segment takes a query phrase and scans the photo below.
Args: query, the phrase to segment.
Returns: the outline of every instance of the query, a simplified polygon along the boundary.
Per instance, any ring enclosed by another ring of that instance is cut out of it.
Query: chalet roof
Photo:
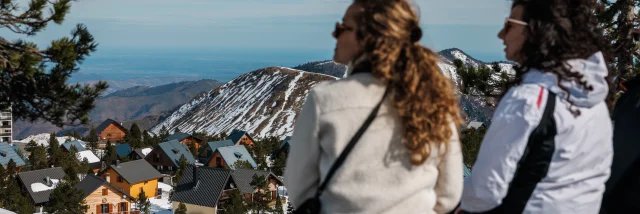
[[[129,199],[133,199],[133,197],[112,184],[101,178],[91,174],[87,175],[82,181],[75,185],[75,188],[82,190],[84,194],[83,193],[83,198],[85,198],[90,194],[94,192],[95,190],[104,185],[106,185],[112,187],[118,192],[125,196]]]
[[[231,175],[233,179],[239,190],[243,193],[254,193],[256,189],[251,184],[254,175],[263,176],[267,179],[272,176],[278,180],[281,186],[283,184],[279,177],[272,173],[267,171],[251,169],[237,169],[232,171]]]
[[[119,123],[114,120],[110,119],[107,119],[99,125],[96,129],[96,133],[99,134],[103,132],[109,125],[113,124],[117,127],[123,130],[127,130]]]
[[[170,200],[190,204],[209,207],[215,207],[218,203],[226,184],[233,181],[231,177],[231,171],[228,169],[205,167],[196,167],[197,175],[194,181],[193,173],[194,167],[187,167],[184,172]]]
[[[272,155],[271,153],[270,159],[275,159],[283,150],[287,149],[290,145],[291,136],[286,136],[281,142],[281,144],[278,150],[276,150]]]
[[[112,169],[130,184],[134,184],[162,177],[162,175],[150,164],[144,159],[132,161],[121,163],[117,166],[112,164],[110,167]],[[113,174],[109,176],[114,176]]]
[[[472,128],[477,129],[483,126],[484,124],[482,122],[476,121],[471,121],[467,126],[467,128]]]
[[[176,140],[180,141],[189,137],[192,137],[200,141],[202,141],[203,140],[199,138],[186,133],[178,132],[176,132],[164,139],[164,141],[167,141]]]
[[[19,173],[18,176],[19,180],[27,190],[29,196],[33,201],[36,204],[44,203],[49,201],[49,197],[51,193],[55,187],[54,182],[58,182],[64,178],[66,174],[60,166],[55,168],[50,168],[38,170]],[[47,176],[52,183],[47,184]]]
[[[133,150],[132,152],[135,152],[139,157],[144,158],[153,150],[153,147],[144,147],[146,148],[141,148]]]
[[[234,142],[234,144],[237,144],[240,139],[246,134],[247,136],[253,140],[249,134],[245,131],[239,130],[233,130],[231,134],[227,137]]]
[[[239,145],[237,146],[230,146],[217,148],[218,152],[219,151],[227,165],[232,169],[234,169],[233,165],[236,161],[241,160],[248,161],[250,165],[254,168],[258,167],[255,161],[244,145]]]
[[[76,148],[79,152],[81,151],[85,151],[85,148],[83,144],[78,140],[73,140],[75,141],[71,141],[63,143],[61,146],[62,147],[67,151],[71,151],[72,146],[73,147],[77,147]]]
[[[86,150],[84,151],[78,152],[78,159],[79,161],[83,161],[84,158],[87,158],[88,163],[100,163],[100,159],[90,150]]]
[[[207,145],[208,146],[210,147],[212,151],[215,151],[217,148],[230,146],[234,146],[236,144],[231,140],[224,140],[222,141],[218,141],[208,142]]]
[[[185,155],[184,156],[187,160],[188,164],[195,164],[195,160],[192,154],[189,150],[186,145],[182,144],[180,144],[180,142],[176,140],[172,140],[172,141],[165,142],[158,144],[158,148],[162,150],[169,158],[173,163],[175,167],[179,167],[179,162],[181,155]]]
[[[129,144],[122,144],[115,146],[115,150],[117,154],[119,157],[123,157],[128,156],[131,152],[132,150]]]
[[[0,142],[0,165],[2,165],[2,167],[6,167],[10,160],[13,160],[16,164],[16,166],[21,166],[25,165],[25,161],[19,156],[12,146],[5,142]]]
[[[463,165],[463,177],[465,178],[471,175],[471,171],[464,163]]]

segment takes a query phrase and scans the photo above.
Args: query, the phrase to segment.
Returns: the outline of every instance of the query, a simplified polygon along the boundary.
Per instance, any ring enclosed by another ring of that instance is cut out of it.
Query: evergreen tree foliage
[[[3,54],[0,58],[0,89],[0,109],[6,109],[11,106],[14,119],[34,122],[38,119],[42,119],[60,127],[65,124],[70,124],[78,121],[85,124],[89,121],[89,113],[95,106],[94,102],[107,88],[107,84],[103,80],[92,86],[78,84],[68,85],[67,81],[71,74],[79,70],[78,65],[84,61],[86,57],[96,50],[97,45],[92,36],[84,25],[79,24],[71,31],[71,36],[52,41],[50,47],[41,50],[35,43],[20,39],[12,41],[6,38],[0,37],[0,50]],[[30,0],[28,4],[19,5],[16,0],[2,0],[0,4],[0,26],[20,36],[33,36],[44,29],[50,21],[61,25],[70,9],[72,0],[60,0],[56,1],[40,0]],[[48,15],[45,10],[49,11]]]
[[[286,153],[284,152],[282,152],[278,154],[273,161],[273,166],[271,167],[271,171],[276,175],[279,176],[283,176],[286,165]]]
[[[140,192],[137,197],[137,201],[138,209],[145,213],[149,213],[150,207],[151,205],[149,200],[146,195],[143,188],[141,188]]]
[[[170,136],[168,129],[163,125],[160,130],[159,133],[158,138],[159,136],[160,141],[162,141],[168,137],[169,136]]]
[[[274,214],[284,214],[285,212],[282,202],[282,199],[279,195],[276,200],[275,208],[274,210]]]
[[[91,174],[94,174],[90,164],[89,163],[86,157],[80,162],[79,172],[82,173],[86,174],[87,176]]]
[[[38,144],[33,140],[32,140],[28,142],[26,146],[25,144],[25,148],[24,150],[30,153],[32,153],[37,146],[38,148]]]
[[[230,192],[229,198],[227,202],[224,206],[225,210],[225,214],[243,214],[248,213],[248,207],[246,203],[239,190],[235,189]]]
[[[91,126],[87,140],[92,152],[95,152],[98,146],[97,143],[99,141],[97,133],[94,126]]]
[[[12,178],[16,177],[17,170],[17,166],[13,159],[8,160],[7,169],[6,171],[8,176],[8,179],[14,179]]]
[[[179,206],[174,213],[175,214],[187,214],[187,209],[185,204],[181,202],[180,201]]]
[[[513,82],[515,78],[504,72],[503,72],[497,62],[492,63],[491,69],[485,66],[480,66],[477,69],[472,66],[465,66],[461,60],[457,59],[453,61],[462,82],[461,90],[463,94],[467,94],[473,96],[479,96],[484,97],[487,104],[494,106],[497,105],[498,100],[496,100],[502,96],[502,93],[506,92]]]
[[[251,186],[258,190],[254,194],[253,198],[253,202],[251,202],[251,209],[258,212],[258,213],[263,212],[270,212],[271,210],[268,204],[271,200],[271,193],[269,189],[267,181],[265,176],[261,175],[254,174],[250,183]]]
[[[31,164],[31,168],[32,170],[36,170],[48,168],[48,163],[46,151],[45,147],[41,146],[36,146],[32,151],[29,157],[29,160]]]
[[[85,171],[86,170],[82,170],[80,164],[78,160],[78,149],[74,146],[72,146],[70,152],[66,155],[63,156],[61,164],[68,178],[67,180],[73,183],[78,182],[79,182],[78,174]]]
[[[107,164],[111,164],[113,161],[118,160],[117,151],[116,153],[115,146],[110,143],[110,141],[107,141],[105,149],[105,153],[103,159]]]
[[[472,167],[475,162],[484,136],[487,130],[487,127],[481,127],[477,129],[472,128],[463,130],[461,133],[461,140],[463,156],[463,161],[466,165]]]
[[[611,63],[614,68],[615,74],[624,79],[628,79],[636,75],[637,66],[635,69],[634,66],[634,61],[640,59],[640,52],[637,51],[638,43],[633,41],[632,32],[633,28],[639,25],[637,12],[640,5],[640,0],[599,0],[601,7],[597,9],[597,14],[600,21],[601,25],[605,30],[605,35],[609,41],[612,41],[613,55],[615,61]]]
[[[86,202],[83,196],[84,195],[83,191],[74,187],[74,183],[64,181],[60,181],[55,188],[51,194],[49,202],[45,205],[44,210],[49,213],[64,214],[71,214],[86,213],[89,207]]]
[[[30,214],[35,212],[35,208],[31,202],[31,199],[27,198],[27,196],[23,195],[20,189],[17,178],[10,178],[6,182],[7,184],[7,188],[0,192],[0,203],[4,208],[19,214]]]
[[[131,137],[131,138],[141,140],[142,138],[142,133],[139,127],[136,123],[133,123],[131,127],[129,132]]]
[[[179,160],[179,168],[177,171],[175,177],[174,175],[175,183],[179,183],[180,180],[184,172],[188,165],[187,159],[183,156],[185,155],[181,155],[180,159]]]
[[[62,152],[60,148],[60,144],[57,139],[56,136],[55,132],[50,134],[49,145],[48,149],[49,159],[49,165],[58,166],[60,166],[60,161],[62,156]]]
[[[198,153],[198,149],[197,151],[195,142],[191,142],[193,143],[188,143],[187,146],[189,150],[194,157],[197,157]]]
[[[253,169],[253,168],[250,163],[246,160],[237,160],[233,165],[232,169]]]

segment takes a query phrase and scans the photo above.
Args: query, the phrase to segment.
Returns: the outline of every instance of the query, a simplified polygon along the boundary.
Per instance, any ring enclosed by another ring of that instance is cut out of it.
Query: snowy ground
[[[14,140],[13,143],[22,143],[26,144],[32,140],[33,140],[39,145],[48,146],[49,143],[50,133],[43,133],[41,134],[33,135],[29,136],[24,139],[20,140]],[[56,137],[56,138],[60,144],[62,144],[67,141],[68,138],[70,138],[71,141],[76,140],[76,139],[72,137],[65,137],[67,136],[63,137]]]
[[[169,200],[169,194],[173,187],[165,183],[159,182],[158,183],[158,188],[162,189],[162,193],[160,194],[162,195],[161,199],[158,199],[154,198],[150,199],[151,204],[151,208],[150,209],[151,213],[156,214],[172,213],[172,205],[170,201]]]

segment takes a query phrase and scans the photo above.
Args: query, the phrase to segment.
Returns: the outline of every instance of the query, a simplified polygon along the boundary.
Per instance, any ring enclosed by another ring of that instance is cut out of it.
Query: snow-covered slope
[[[272,67],[261,69],[248,73],[202,95],[183,105],[164,121],[151,129],[152,133],[158,133],[164,125],[168,130],[174,130],[176,126],[183,132],[204,131],[210,134],[229,133],[234,129],[246,130],[255,137],[263,137],[270,136],[283,137],[292,133],[295,122],[296,116],[305,100],[308,90],[320,81],[334,80],[344,75],[347,67],[330,61],[320,61],[307,63],[294,68]],[[456,71],[452,61],[459,58],[466,66],[490,66],[490,64],[477,60],[458,49],[448,49],[440,52],[441,60],[438,64],[442,72],[460,87],[459,75]],[[466,121],[474,120],[489,122],[494,108],[487,105],[481,97],[476,97],[460,95],[460,105],[466,114]],[[503,70],[510,72],[513,64],[505,63],[499,63]],[[305,69],[307,72],[297,69]]]
[[[43,134],[32,135],[25,138],[21,140],[14,140],[13,143],[24,143],[24,144],[28,143],[32,140],[36,142],[39,145],[48,146],[49,144],[50,133],[41,133]],[[68,140],[66,139],[70,139],[70,141],[77,140],[76,138],[64,136],[65,137],[56,137],[57,141],[61,144],[62,144]]]
[[[182,132],[203,131],[212,134],[224,132],[228,134],[234,129],[240,129],[245,130],[257,137],[276,136],[284,136],[292,133],[296,115],[301,109],[309,89],[320,81],[338,79],[332,76],[280,67],[269,67],[251,72],[241,76],[216,89],[197,97],[190,102],[182,106],[164,121],[151,129],[151,132],[158,133],[163,125],[173,131],[177,126]]]

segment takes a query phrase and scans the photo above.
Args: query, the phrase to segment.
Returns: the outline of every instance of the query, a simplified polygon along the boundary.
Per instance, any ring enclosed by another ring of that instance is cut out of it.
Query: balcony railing
[[[0,116],[0,120],[12,120],[12,117],[10,116]]]
[[[11,125],[0,125],[0,128],[11,128]]]
[[[104,213],[99,213],[102,214],[139,214],[142,212],[138,211],[124,211],[120,212],[116,212]]]
[[[11,136],[11,133],[0,133],[0,136]]]

